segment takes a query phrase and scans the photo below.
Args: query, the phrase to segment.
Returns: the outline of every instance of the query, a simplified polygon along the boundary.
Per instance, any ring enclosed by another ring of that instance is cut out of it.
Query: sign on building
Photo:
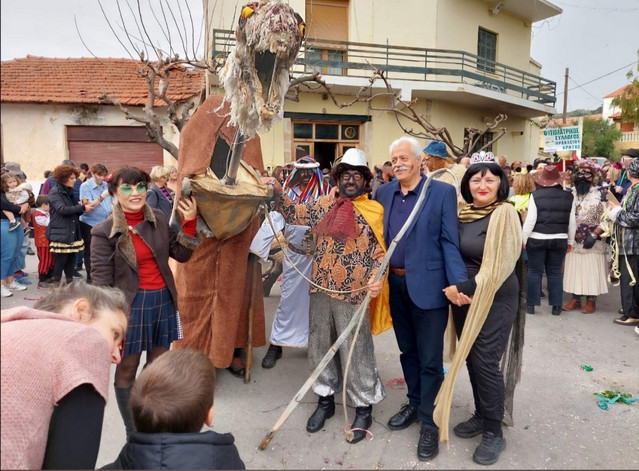
[[[575,151],[581,151],[581,141],[582,139],[580,126],[568,126],[570,127],[554,128],[547,128],[543,130],[544,140],[544,152]]]

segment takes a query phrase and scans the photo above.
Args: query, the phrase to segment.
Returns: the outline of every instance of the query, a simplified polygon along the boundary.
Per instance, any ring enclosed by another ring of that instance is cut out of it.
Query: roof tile
[[[138,70],[145,65],[142,62],[130,59],[114,58],[48,58],[29,55],[25,58],[3,61],[0,68],[1,76],[0,93],[2,102],[31,103],[100,104],[99,97],[105,92],[119,100],[123,105],[142,106],[146,104],[149,94],[145,79],[138,74]],[[166,95],[173,100],[183,100],[198,95],[203,85],[204,72],[200,70],[192,70],[180,65],[170,72],[169,87]],[[156,100],[155,106],[166,106],[161,100]]]

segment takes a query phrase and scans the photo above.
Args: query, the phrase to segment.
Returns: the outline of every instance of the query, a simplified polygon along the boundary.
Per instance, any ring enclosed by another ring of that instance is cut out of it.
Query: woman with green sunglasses
[[[197,209],[195,200],[189,197],[179,200],[177,207],[183,218],[182,230],[177,234],[168,226],[167,216],[161,211],[150,207],[146,201],[151,178],[147,172],[135,167],[124,167],[113,173],[108,186],[109,193],[114,197],[112,217],[93,227],[91,258],[93,284],[113,286],[122,289],[130,306],[129,329],[125,338],[122,362],[117,366],[115,374],[115,395],[128,434],[134,429],[128,406],[130,393],[140,361],[142,351],[146,351],[147,364],[169,350],[172,342],[182,338],[182,331],[177,310],[177,293],[173,276],[168,263],[170,257],[180,262],[186,262],[200,241],[196,236]]]

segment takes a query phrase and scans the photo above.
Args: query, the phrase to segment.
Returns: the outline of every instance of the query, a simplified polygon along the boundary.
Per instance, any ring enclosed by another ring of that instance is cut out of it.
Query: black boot
[[[506,447],[506,441],[503,436],[499,436],[491,432],[483,432],[482,439],[479,446],[476,449],[473,456],[473,461],[479,464],[486,465],[491,465],[497,462],[500,454]]]
[[[314,433],[322,429],[326,420],[334,416],[335,412],[335,408],[334,395],[328,396],[319,396],[318,405],[314,413],[310,417],[307,422],[307,426],[306,428],[309,433]]]
[[[367,430],[371,427],[372,423],[372,405],[364,407],[356,407],[356,416],[354,421],[351,426],[351,428],[353,431],[353,437],[350,441],[351,445],[359,442],[365,438],[367,434]]]
[[[130,434],[135,430],[133,423],[129,406],[130,396],[132,387],[120,387],[114,386],[116,401],[125,426],[127,439],[128,439]]]
[[[282,355],[282,347],[270,344],[267,352],[262,362],[262,368],[273,368],[278,360]]]

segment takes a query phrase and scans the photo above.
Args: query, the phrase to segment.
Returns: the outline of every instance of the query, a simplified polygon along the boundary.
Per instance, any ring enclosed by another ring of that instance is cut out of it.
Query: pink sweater
[[[1,311],[0,348],[1,380],[1,469],[41,469],[45,453],[50,420],[55,406],[68,393],[82,384],[91,384],[102,397],[107,401],[111,357],[107,341],[97,330],[59,315],[24,307],[18,307]]]

